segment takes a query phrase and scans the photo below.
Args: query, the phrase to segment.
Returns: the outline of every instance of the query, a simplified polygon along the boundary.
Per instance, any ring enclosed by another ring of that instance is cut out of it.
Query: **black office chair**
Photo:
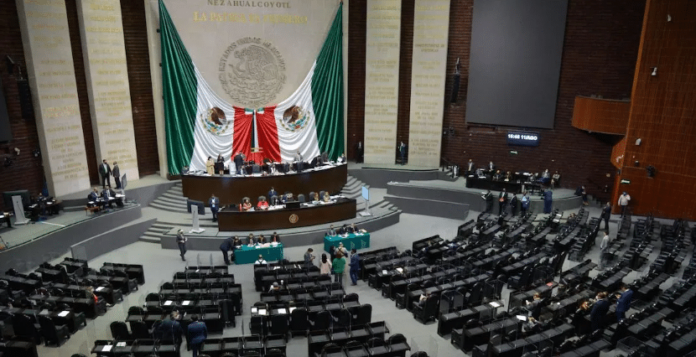
[[[348,328],[350,327],[351,319],[351,315],[349,311],[344,308],[339,310],[335,311],[335,316],[333,316],[332,315],[334,324],[337,324],[343,327]]]
[[[365,304],[360,306],[357,319],[356,324],[367,324],[371,322],[372,312],[372,308],[371,304]]]
[[[267,324],[266,317],[264,316],[252,316],[249,323],[249,329],[251,333],[252,334],[265,336],[267,331]]]
[[[332,353],[340,353],[342,352],[342,348],[336,344],[334,343],[327,343],[323,348],[322,347],[321,356],[324,357]]]
[[[119,321],[115,321],[110,324],[110,328],[112,336],[114,340],[131,340],[131,335],[125,322]]]
[[[159,302],[160,300],[160,295],[156,293],[149,293],[146,297],[145,301],[148,302]]]
[[[279,349],[269,349],[271,350],[267,350],[265,354],[265,357],[285,357],[286,355]]]
[[[261,172],[261,168],[258,164],[254,164],[252,167],[252,173],[255,174],[260,174]]]
[[[287,341],[287,335],[289,331],[290,327],[287,315],[271,315],[270,322],[269,333],[273,335],[282,335]]]
[[[38,317],[39,323],[41,327],[41,333],[44,339],[45,345],[47,346],[54,343],[59,347],[70,337],[69,331],[66,325],[55,325],[52,319],[46,316],[39,315]]]
[[[329,311],[322,311],[317,313],[315,317],[314,321],[310,321],[311,329],[315,331],[318,330],[327,330],[331,327],[331,323],[332,317]]]
[[[223,320],[226,325],[231,325],[236,328],[236,320],[235,307],[231,299],[224,299],[218,301],[218,302]]]
[[[40,344],[42,341],[42,336],[39,325],[33,323],[31,318],[29,316],[22,314],[16,314],[12,316],[12,323],[14,331],[15,336],[20,336],[24,338],[30,339],[36,343],[36,344]]]
[[[304,203],[306,202],[305,195],[303,194],[299,194],[297,197],[297,198],[300,203]]]
[[[152,335],[145,322],[141,321],[134,321],[130,323],[132,334],[132,338],[135,339],[151,339]]]
[[[410,347],[408,346],[406,337],[401,334],[396,334],[391,336],[390,336],[387,342],[390,351],[393,351],[401,349],[410,349]]]

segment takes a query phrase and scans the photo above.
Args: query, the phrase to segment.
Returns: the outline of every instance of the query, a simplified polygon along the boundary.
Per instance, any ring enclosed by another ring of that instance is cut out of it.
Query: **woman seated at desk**
[[[248,237],[248,241],[247,242],[248,246],[252,246],[256,245],[256,239],[254,237],[253,233],[250,233]]]
[[[317,202],[320,201],[320,197],[318,193],[316,192],[314,192],[312,199],[313,202]]]
[[[260,200],[257,205],[257,208],[261,210],[267,210],[269,206],[267,201],[265,197],[261,197]]]
[[[274,232],[271,237],[271,242],[276,243],[281,243],[279,235],[278,236],[277,232]]]
[[[265,244],[266,242],[265,237],[262,235],[260,235],[257,242],[259,244]]]
[[[242,206],[242,211],[248,211],[252,209],[252,205],[250,202],[249,198],[244,198],[244,200]]]
[[[330,196],[328,192],[325,192],[323,198],[322,197],[324,203],[325,202],[330,202],[331,200]]]

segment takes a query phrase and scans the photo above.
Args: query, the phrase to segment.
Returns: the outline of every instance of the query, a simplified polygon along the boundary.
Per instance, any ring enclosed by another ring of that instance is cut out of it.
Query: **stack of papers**
[[[258,312],[259,315],[263,315],[266,316],[267,314],[267,310],[265,309],[259,309]]]
[[[126,347],[127,345],[127,343],[125,342],[119,342],[115,345],[118,347]]]
[[[103,290],[105,288],[101,286],[99,287],[98,287],[94,290],[98,292]]]
[[[285,308],[281,308],[277,310],[279,311],[278,312],[281,314],[287,314],[287,312]]]
[[[191,301],[183,301],[183,305],[187,305],[191,304]]]
[[[172,303],[172,301],[168,301],[170,300],[166,301],[165,301],[164,305],[167,306],[171,305]]]
[[[70,312],[71,311],[61,311],[58,315],[59,317],[63,317],[67,316]]]
[[[114,345],[104,345],[102,348],[101,352],[108,352],[112,350],[113,346]]]
[[[491,302],[490,305],[494,307],[496,307],[496,308],[501,306],[501,304],[497,302]]]

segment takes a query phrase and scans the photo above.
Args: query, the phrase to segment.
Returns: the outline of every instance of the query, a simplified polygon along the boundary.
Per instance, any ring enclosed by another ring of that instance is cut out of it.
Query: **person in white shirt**
[[[605,231],[602,240],[600,244],[600,249],[599,266],[599,270],[603,270],[604,268],[605,255],[607,253],[610,242],[610,238],[608,232]]]
[[[621,208],[621,214],[622,218],[625,215],[626,209],[631,199],[630,195],[627,194],[627,192],[623,192],[623,193],[620,197],[619,195],[618,204]]]
[[[267,264],[267,261],[265,261],[262,255],[259,255],[258,259],[257,260],[254,264],[256,265],[260,265]]]

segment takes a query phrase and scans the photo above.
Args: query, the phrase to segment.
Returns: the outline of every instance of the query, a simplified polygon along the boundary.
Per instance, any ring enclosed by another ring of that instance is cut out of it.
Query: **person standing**
[[[617,303],[616,312],[617,321],[620,322],[625,318],[625,314],[630,307],[633,295],[633,291],[623,282],[620,287],[621,293],[616,295],[617,299],[618,299]]]
[[[180,254],[182,261],[186,261],[185,256],[186,251],[187,253],[186,245],[187,239],[182,229],[179,229],[177,233],[177,242],[180,252]]]
[[[513,193],[513,195],[510,201],[511,213],[511,214],[513,217],[517,215],[519,203],[519,201],[515,193]]]
[[[521,200],[521,215],[524,216],[527,214],[529,207],[530,203],[530,199],[526,192],[525,192],[522,197]]]
[[[237,175],[241,175],[244,162],[244,159],[241,151],[235,155],[235,156],[233,160],[234,161]]]
[[[217,158],[216,166],[216,170],[219,174],[220,176],[224,175],[224,159],[222,155],[223,154],[219,154]]]
[[[360,269],[359,262],[359,256],[357,253],[356,249],[352,249],[351,254],[349,266],[350,268],[349,273],[352,283],[353,287],[357,285],[358,276],[358,273]]]
[[[485,209],[484,213],[491,213],[493,208],[493,201],[494,199],[492,194],[490,190],[486,190],[488,191],[483,195],[482,199],[483,198],[485,202]]]
[[[341,252],[337,250],[336,254],[336,258],[335,258],[332,263],[334,276],[335,278],[334,282],[338,282],[342,287],[342,283],[345,265],[345,261]]]
[[[122,189],[122,187],[120,177],[120,170],[116,161],[115,163],[114,161],[112,171],[112,175],[114,178],[116,186],[114,187],[117,189]]]
[[[204,322],[199,321],[198,315],[192,315],[191,319],[192,321],[188,326],[188,334],[189,340],[191,344],[191,349],[193,352],[193,357],[197,357],[203,343],[207,338],[207,328]]]
[[[601,219],[603,219],[605,224],[605,229],[603,229],[607,232],[609,231],[608,226],[609,221],[611,214],[612,207],[611,206],[610,202],[607,202],[605,206],[602,210]]]
[[[589,204],[588,201],[588,195],[585,186],[581,186],[582,191],[581,194],[583,205],[587,206]]]
[[[609,231],[605,231],[604,235],[600,244],[599,268],[599,270],[603,270],[604,268],[606,258],[606,254],[608,251],[609,244],[610,242],[610,238],[608,232]]]
[[[313,264],[313,261],[315,258],[313,254],[313,249],[311,248],[309,248],[304,255],[304,264],[306,268],[310,268]]]
[[[475,169],[475,165],[472,159],[469,159],[469,160],[466,167],[466,175],[467,177],[474,174]]]
[[[592,332],[603,328],[606,315],[610,307],[610,303],[606,300],[607,292],[600,292],[596,297],[596,301],[591,311],[591,320]]]
[[[110,167],[107,162],[105,158],[99,167],[99,172],[101,176],[102,180],[102,184],[103,188],[106,188],[107,186],[111,187],[110,180],[110,176],[112,172]]]
[[[220,246],[220,250],[222,251],[225,264],[230,266],[230,261],[228,255],[228,253],[232,247],[233,243],[231,238],[226,238]]]
[[[212,219],[213,223],[217,221],[217,216],[219,209],[219,199],[213,194],[210,199],[209,198],[208,204],[211,210],[213,218]]]
[[[623,193],[619,198],[618,200],[618,204],[621,208],[621,217],[624,217],[626,212],[627,207],[631,199],[627,192],[623,192]]]
[[[544,213],[551,213],[552,209],[552,205],[553,199],[552,200],[553,193],[552,195],[552,190],[548,189],[544,191]]]
[[[319,267],[320,267],[320,274],[325,275],[330,275],[332,270],[332,266],[331,261],[330,262],[328,258],[327,260],[327,255],[323,252],[322,255]]]
[[[175,345],[177,350],[179,350],[182,341],[182,337],[183,331],[180,324],[177,320],[179,319],[179,313],[173,310],[167,318],[163,320],[155,332],[155,337],[159,340],[166,342],[170,341]]]
[[[499,200],[498,198],[499,204],[499,215],[503,215],[506,205],[508,201],[507,193],[505,188],[503,188],[503,190],[499,195]]]
[[[403,165],[405,165],[406,146],[403,141],[401,141],[398,150],[399,148],[399,152],[402,166]]]
[[[206,168],[207,174],[211,176],[214,175],[214,169],[215,163],[212,157],[210,156],[209,156],[206,162]]]

